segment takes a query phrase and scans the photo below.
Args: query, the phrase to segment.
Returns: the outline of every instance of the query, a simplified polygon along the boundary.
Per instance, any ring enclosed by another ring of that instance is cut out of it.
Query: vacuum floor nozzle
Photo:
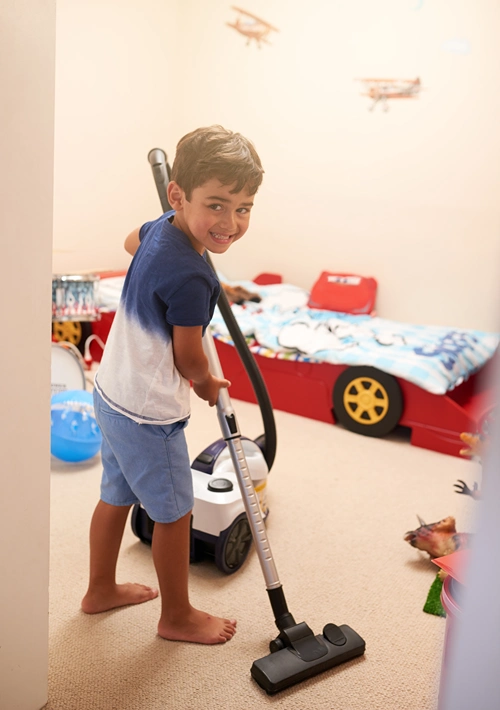
[[[269,694],[273,694],[361,655],[365,652],[365,641],[352,629],[348,625],[337,626],[333,624],[328,624],[323,628],[323,633],[309,638],[307,644],[301,647],[297,645],[287,646],[255,661],[251,668],[251,674],[255,681]]]

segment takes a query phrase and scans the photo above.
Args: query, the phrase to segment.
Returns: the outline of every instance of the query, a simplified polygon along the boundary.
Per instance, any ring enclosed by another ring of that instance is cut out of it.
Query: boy
[[[247,231],[255,193],[262,182],[263,168],[253,145],[241,135],[216,126],[195,130],[180,139],[166,195],[174,210],[130,233],[124,247],[134,256],[126,277],[121,299],[96,378],[94,396],[96,418],[103,434],[101,498],[93,515],[90,532],[90,582],[82,603],[83,612],[94,613],[154,599],[159,591],[139,584],[115,584],[116,563],[129,507],[140,501],[155,524],[152,543],[152,553],[161,595],[161,614],[157,632],[162,638],[210,644],[223,643],[234,636],[237,621],[215,617],[190,606],[188,588],[190,520],[194,500],[190,465],[184,432],[189,416],[190,379],[196,394],[214,407],[220,388],[229,387],[229,381],[211,376],[202,345],[202,336],[211,319],[221,287],[204,257],[205,250],[221,255]]]

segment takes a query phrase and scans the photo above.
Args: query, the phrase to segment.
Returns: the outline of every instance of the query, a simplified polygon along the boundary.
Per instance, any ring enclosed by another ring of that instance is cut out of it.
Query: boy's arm
[[[133,256],[136,252],[140,244],[139,234],[140,228],[136,228],[135,230],[128,235],[126,239],[124,244],[125,250]]]
[[[173,326],[173,344],[174,362],[181,375],[193,383],[193,389],[200,398],[208,402],[210,406],[214,406],[217,401],[219,389],[230,386],[230,382],[225,379],[219,379],[213,376],[209,370],[208,360],[204,352],[202,342],[202,326],[187,327],[183,326]]]

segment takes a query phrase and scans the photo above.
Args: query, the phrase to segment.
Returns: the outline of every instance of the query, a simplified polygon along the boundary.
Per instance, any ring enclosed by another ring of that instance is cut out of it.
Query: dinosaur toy
[[[467,446],[459,451],[460,455],[476,459],[481,463],[488,452],[491,430],[496,418],[496,407],[493,407],[487,414],[482,422],[481,433],[462,432],[459,438]],[[460,478],[454,486],[457,493],[471,496],[475,501],[480,498],[479,488],[477,482],[474,483],[472,489]]]
[[[405,534],[404,540],[408,542],[414,547],[428,553],[431,559],[444,556],[468,546],[470,539],[469,533],[457,533],[456,528],[456,522],[454,517],[449,516],[435,523],[427,524],[418,516],[417,517],[420,523],[420,527]]]
[[[487,441],[485,436],[479,433],[473,434],[469,432],[464,432],[460,434],[461,441],[466,444],[466,448],[462,448],[459,453],[463,456],[474,457],[481,461],[486,451],[487,445]]]
[[[460,450],[460,455],[475,458],[481,462],[487,450],[489,441],[485,434],[464,432],[460,434],[461,441],[466,444],[466,448]],[[472,489],[462,480],[458,479],[454,486],[457,493],[467,495],[476,500],[480,500],[480,495],[478,483],[474,482]]]

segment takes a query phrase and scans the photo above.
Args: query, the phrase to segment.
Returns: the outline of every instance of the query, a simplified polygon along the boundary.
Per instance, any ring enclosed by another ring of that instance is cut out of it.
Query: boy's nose
[[[236,221],[235,216],[231,213],[226,213],[219,221],[222,228],[231,232],[235,231],[236,227]]]

